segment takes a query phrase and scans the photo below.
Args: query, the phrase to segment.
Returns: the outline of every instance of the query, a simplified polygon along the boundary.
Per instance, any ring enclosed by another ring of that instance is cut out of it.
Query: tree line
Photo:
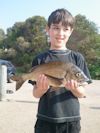
[[[9,60],[16,66],[17,70],[17,71],[24,72],[25,72],[31,68],[31,63],[34,57],[38,54],[44,51],[49,48],[48,35],[47,35],[45,30],[47,22],[47,21],[44,17],[40,16],[34,16],[32,17],[27,19],[23,22],[17,22],[11,27],[7,29],[7,33],[5,34],[3,30],[4,29],[0,29],[0,58],[4,59]],[[84,16],[80,14],[79,14],[75,16],[75,27],[71,37],[70,38],[68,42],[67,47],[76,51],[78,51],[82,53],[85,57],[92,77],[94,79],[100,79],[100,34],[99,34],[97,25],[94,22],[90,21]]]

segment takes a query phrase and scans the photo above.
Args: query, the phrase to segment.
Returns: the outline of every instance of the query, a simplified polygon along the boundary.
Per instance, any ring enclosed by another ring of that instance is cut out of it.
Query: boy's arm
[[[65,86],[66,88],[70,90],[73,94],[74,95],[79,98],[85,98],[86,97],[85,90],[84,86],[79,86],[78,82],[74,80],[71,80],[67,82]]]
[[[40,98],[42,96],[47,92],[49,84],[48,83],[47,77],[43,75],[40,75],[35,86],[34,87],[33,92],[33,96],[37,98]]]

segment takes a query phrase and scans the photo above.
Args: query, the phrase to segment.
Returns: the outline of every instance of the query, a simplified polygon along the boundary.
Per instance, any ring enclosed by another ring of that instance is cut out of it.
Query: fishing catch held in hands
[[[15,75],[10,78],[15,81],[16,81],[16,90],[20,89],[20,88],[25,81],[28,80],[33,81],[37,81],[37,77],[38,79],[39,75],[43,74],[48,77],[49,85],[55,88],[64,87],[65,83],[66,85],[67,80],[71,80],[72,79],[77,81],[81,84],[82,84],[87,81],[88,81],[88,79],[86,75],[84,74],[82,70],[75,65],[71,63],[66,63],[58,61],[53,61],[55,62],[51,62],[43,64],[38,65],[32,68],[32,70],[30,72],[23,74],[19,76]]]

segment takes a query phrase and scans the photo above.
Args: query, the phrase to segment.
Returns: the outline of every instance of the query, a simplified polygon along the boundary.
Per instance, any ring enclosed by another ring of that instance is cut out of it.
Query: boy
[[[40,98],[38,107],[37,120],[35,126],[35,133],[79,133],[80,131],[80,110],[78,98],[86,97],[85,96],[85,92],[83,87],[78,85],[78,83],[74,80],[73,80],[66,82],[66,84],[64,88],[59,89],[55,91],[50,87],[49,88],[48,80],[46,76],[42,74],[38,78],[37,82],[33,90],[33,96],[37,98]],[[50,38],[50,49],[47,51],[43,53],[38,56],[33,60],[32,65],[33,66],[52,61],[61,61],[66,62],[68,61],[73,63],[80,67],[90,80],[90,75],[83,56],[79,53],[73,51],[66,48],[66,44],[69,38],[72,33],[74,24],[74,19],[70,12],[69,12],[65,9],[58,9],[51,13],[51,14],[48,19],[47,31]]]

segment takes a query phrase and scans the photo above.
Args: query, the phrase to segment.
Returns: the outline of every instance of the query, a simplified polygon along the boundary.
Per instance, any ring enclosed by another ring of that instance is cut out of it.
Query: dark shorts
[[[78,121],[69,122],[61,123],[52,123],[40,120],[37,120],[36,124],[35,125],[35,132],[33,133],[80,133],[81,128],[80,125],[80,120]]]

